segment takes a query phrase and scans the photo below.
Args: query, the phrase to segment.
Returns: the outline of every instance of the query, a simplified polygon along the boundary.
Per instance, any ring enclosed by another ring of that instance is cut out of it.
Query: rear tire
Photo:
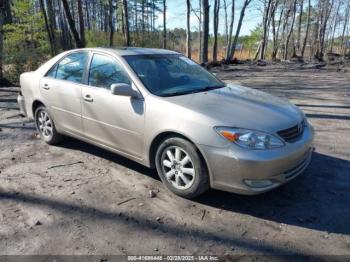
[[[171,137],[164,140],[157,149],[155,160],[157,171],[162,181],[170,191],[184,198],[195,198],[209,189],[209,177],[206,165],[197,148],[191,143],[183,138],[175,137]]]
[[[53,121],[46,107],[42,106],[39,106],[35,111],[35,122],[37,130],[43,140],[48,144],[53,145],[58,143],[62,140],[62,136],[58,133],[56,129]]]

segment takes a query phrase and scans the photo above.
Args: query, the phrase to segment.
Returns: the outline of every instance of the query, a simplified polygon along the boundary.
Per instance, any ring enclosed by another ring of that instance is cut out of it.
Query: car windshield
[[[206,91],[223,87],[226,85],[199,65],[190,59],[184,56],[176,54],[168,54],[166,55],[137,55],[123,56],[138,76],[149,91],[154,94],[160,96],[173,96]]]

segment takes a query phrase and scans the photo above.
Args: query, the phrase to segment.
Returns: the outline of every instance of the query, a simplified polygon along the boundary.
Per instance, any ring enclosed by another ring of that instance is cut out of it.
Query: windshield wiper
[[[189,94],[194,93],[193,91],[195,90],[190,90],[192,91],[181,91],[165,94],[161,94],[161,96],[165,97],[176,96]]]
[[[179,91],[171,93],[164,94],[160,95],[164,97],[175,96],[184,95],[188,94],[192,94],[197,93],[204,92],[212,90],[217,89],[224,87],[224,85],[220,86],[207,86],[203,88],[199,89],[189,90],[183,91]]]
[[[209,91],[217,89],[224,87],[226,86],[223,85],[221,86],[207,86],[199,90],[198,91],[198,92],[202,92]]]

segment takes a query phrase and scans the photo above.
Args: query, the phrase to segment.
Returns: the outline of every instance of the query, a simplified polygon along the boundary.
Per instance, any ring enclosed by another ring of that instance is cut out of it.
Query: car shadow
[[[82,205],[67,201],[37,195],[33,195],[16,191],[9,192],[3,191],[0,186],[0,201],[12,201],[18,203],[25,203],[40,208],[48,208],[70,216],[74,216],[83,220],[91,220],[112,223],[116,225],[121,225],[129,228],[130,234],[138,234],[145,231],[151,239],[155,234],[159,238],[159,233],[166,234],[174,239],[178,239],[182,241],[192,241],[194,238],[197,241],[213,241],[220,242],[220,245],[232,249],[232,245],[249,251],[272,255],[283,256],[303,257],[303,254],[295,250],[288,249],[284,246],[267,242],[265,243],[243,238],[233,234],[225,234],[222,232],[210,232],[194,227],[186,227],[172,224],[172,223],[160,223],[151,219],[143,215],[134,214],[130,218],[128,213],[119,211],[115,212],[98,207]],[[16,232],[12,235],[7,235],[7,239],[18,239],[19,232]],[[33,234],[32,229],[28,231],[25,230],[20,233],[25,236],[26,233]]]
[[[260,195],[252,196],[244,196],[232,193],[214,190],[210,190],[203,195],[193,200],[204,205],[232,212],[245,214],[264,219],[280,223],[333,233],[337,233],[350,234],[350,209],[344,207],[344,203],[350,203],[350,161],[314,152],[312,162],[305,172],[289,183],[272,191]],[[143,166],[133,161],[108,151],[72,138],[67,138],[60,146],[65,148],[82,151],[105,159],[127,168],[148,176],[153,179],[160,180],[155,170]]]
[[[146,167],[134,161],[104,149],[76,139],[69,137],[65,137],[62,143],[59,144],[59,146],[65,148],[73,150],[77,150],[91,154],[110,161],[122,166],[150,177],[157,180],[160,180],[159,176],[157,175],[156,170]]]
[[[212,190],[199,197],[197,201],[205,205],[223,209],[229,211],[250,215],[255,217],[272,221],[306,228],[334,233],[350,234],[350,209],[347,207],[350,202],[350,161],[318,153],[314,153],[312,162],[305,172],[292,181],[274,190],[260,195],[252,196],[243,196],[220,191]]]

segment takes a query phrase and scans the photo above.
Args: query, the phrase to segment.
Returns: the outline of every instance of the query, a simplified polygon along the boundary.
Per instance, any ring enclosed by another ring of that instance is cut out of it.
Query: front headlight
[[[238,145],[243,148],[252,149],[272,149],[282,147],[285,145],[283,141],[277,137],[273,135],[264,132],[253,130],[236,128],[224,127],[215,127],[215,130],[222,136],[228,140]]]

